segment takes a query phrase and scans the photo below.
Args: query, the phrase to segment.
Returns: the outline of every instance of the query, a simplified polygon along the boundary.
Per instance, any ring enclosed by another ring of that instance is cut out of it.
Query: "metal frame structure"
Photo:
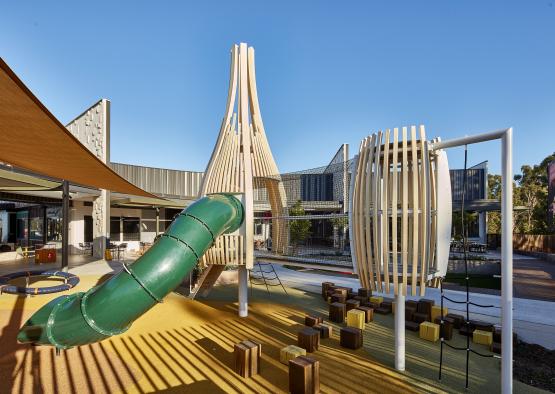
[[[431,149],[436,150],[456,147],[495,140],[501,140],[502,187],[501,208],[501,275],[502,279],[501,298],[502,349],[501,354],[501,392],[505,394],[512,393],[513,385],[513,344],[512,340],[513,326],[513,248],[512,244],[513,226],[513,187],[512,180],[513,176],[512,161],[512,128],[500,130],[433,143]]]
[[[502,223],[502,339],[502,393],[512,393],[512,306],[513,301],[512,278],[513,267],[512,246],[512,128],[444,141],[437,139],[426,141],[424,129],[421,125],[418,139],[415,126],[410,129],[411,139],[407,141],[407,128],[402,128],[402,139],[398,128],[375,134],[362,140],[359,154],[354,160],[350,190],[349,222],[354,270],[359,273],[362,286],[388,294],[392,285],[395,296],[396,307],[395,322],[395,368],[401,371],[405,369],[405,335],[404,308],[407,286],[411,284],[412,296],[417,295],[416,286],[420,287],[419,296],[424,295],[426,285],[438,286],[440,277],[445,276],[449,249],[451,217],[449,174],[445,149],[493,140],[501,139],[502,181],[501,219]],[[401,250],[397,249],[399,212],[401,219]],[[392,238],[390,243],[388,238],[390,233]]]

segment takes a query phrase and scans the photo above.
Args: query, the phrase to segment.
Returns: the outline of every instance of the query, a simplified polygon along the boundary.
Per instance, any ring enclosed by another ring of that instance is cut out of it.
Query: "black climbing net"
[[[470,276],[468,268],[468,227],[465,221],[465,197],[467,186],[467,166],[468,152],[467,145],[465,145],[464,152],[464,161],[463,184],[461,200],[461,226],[463,238],[463,255],[465,270],[465,278],[466,300],[457,300],[447,297],[444,292],[441,278],[439,287],[441,296],[440,345],[439,380],[441,380],[442,376],[444,349],[444,345],[454,350],[466,352],[465,388],[469,388],[469,370],[470,354],[472,353],[481,357],[490,358],[499,358],[499,356],[493,353],[486,354],[477,351],[471,348],[471,344],[469,332],[470,324],[470,305],[482,308],[494,308],[494,305],[484,305],[475,303],[470,301],[470,293],[469,288]],[[466,340],[466,347],[453,346],[445,341],[443,326],[445,324],[443,311],[444,303],[444,299],[456,304],[466,304],[466,312],[464,324],[467,331]]]

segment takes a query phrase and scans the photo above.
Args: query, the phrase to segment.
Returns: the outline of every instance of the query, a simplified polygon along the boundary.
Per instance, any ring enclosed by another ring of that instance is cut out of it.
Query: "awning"
[[[0,160],[11,165],[53,178],[63,180],[67,180],[73,183],[134,195],[149,197],[155,197],[129,182],[117,174],[97,158],[66,129],[30,91],[0,57]]]
[[[20,191],[40,191],[57,189],[61,186],[61,182],[55,182],[24,174],[14,172],[0,168],[0,191],[7,191],[11,192]]]
[[[129,198],[112,199],[111,204],[114,205],[130,207],[140,207],[138,208],[150,207],[171,208],[182,209],[191,202],[179,201],[168,200],[157,198],[135,197],[127,197]]]

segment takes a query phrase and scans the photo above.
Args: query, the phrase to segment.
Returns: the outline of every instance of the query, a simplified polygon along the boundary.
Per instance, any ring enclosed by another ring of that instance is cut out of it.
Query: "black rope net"
[[[443,325],[446,323],[443,311],[445,299],[453,303],[460,304],[466,304],[464,324],[467,331],[469,330],[471,322],[470,319],[470,305],[482,308],[491,308],[495,306],[491,305],[484,305],[475,303],[470,300],[470,291],[469,287],[470,277],[468,266],[468,226],[465,220],[465,203],[467,184],[467,166],[468,152],[467,145],[465,145],[464,156],[463,186],[461,198],[461,226],[463,238],[462,243],[462,247],[465,271],[465,282],[466,298],[463,300],[456,300],[448,297],[444,294],[444,290],[442,284],[443,279],[440,279],[439,285],[441,297],[440,342],[439,381],[442,377],[444,352],[444,346],[457,351],[466,351],[465,378],[465,388],[469,389],[469,371],[470,353],[486,358],[499,357],[492,353],[487,354],[479,352],[472,348],[469,334],[466,335],[466,347],[454,346],[445,341]]]

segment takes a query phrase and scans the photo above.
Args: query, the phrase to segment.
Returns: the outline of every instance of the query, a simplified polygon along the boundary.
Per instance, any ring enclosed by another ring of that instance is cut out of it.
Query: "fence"
[[[513,246],[514,250],[530,252],[555,253],[555,235],[544,235],[522,234],[513,234]],[[495,249],[501,246],[501,234],[488,234],[488,247]]]

